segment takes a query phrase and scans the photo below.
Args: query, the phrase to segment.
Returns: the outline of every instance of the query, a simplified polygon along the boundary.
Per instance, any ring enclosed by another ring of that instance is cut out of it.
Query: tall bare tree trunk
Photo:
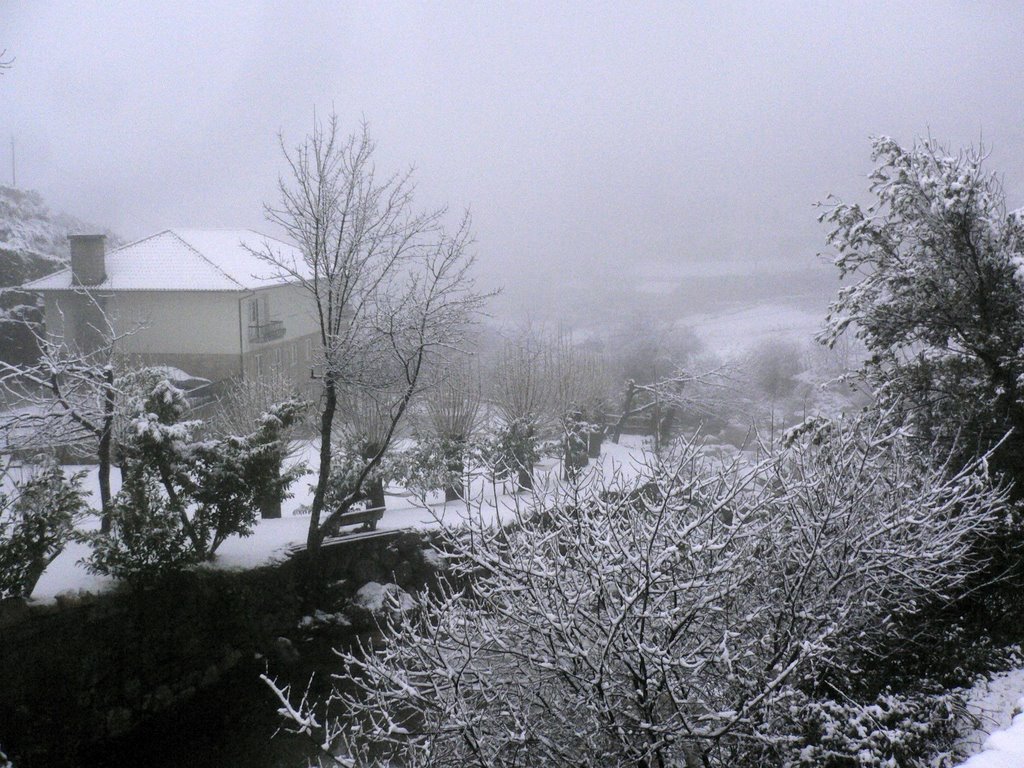
[[[320,522],[330,477],[331,459],[331,446],[333,423],[337,407],[337,386],[332,375],[328,373],[325,383],[325,395],[324,408],[321,415],[320,432],[320,447],[318,477],[311,508],[309,529],[307,537],[307,550],[310,563],[315,569],[319,564],[320,549],[323,537]]]
[[[115,405],[114,374],[112,368],[108,367],[104,372],[104,413],[100,438],[98,445],[98,478],[101,502],[101,533],[109,533],[111,528],[111,514],[112,500],[110,480],[112,437]]]

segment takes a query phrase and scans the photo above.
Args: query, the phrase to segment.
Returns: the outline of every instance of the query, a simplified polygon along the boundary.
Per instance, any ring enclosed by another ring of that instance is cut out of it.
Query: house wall
[[[109,293],[102,299],[107,317],[118,334],[125,334],[118,344],[118,351],[141,364],[158,364],[174,366],[197,376],[217,380],[239,376],[242,370],[239,319],[239,300],[242,294],[235,292],[126,291]],[[94,323],[99,314],[88,297],[68,291],[45,293],[45,319],[48,335],[62,337],[84,348],[95,347],[95,339],[87,334],[87,319]]]
[[[315,317],[313,304],[307,291],[300,286],[290,285],[256,291],[246,295],[241,305],[244,330],[243,339],[243,377],[254,378],[273,373],[281,373],[290,377],[298,390],[305,396],[312,396],[318,385],[309,377],[318,344],[318,322]],[[279,339],[258,342],[250,332],[251,304],[258,301],[259,322],[280,321],[284,324],[285,334]]]
[[[238,294],[225,292],[138,292],[112,292],[105,297],[105,312],[118,333],[130,333],[120,344],[127,353],[229,354],[239,357]],[[82,304],[85,297],[69,291],[45,293],[45,314],[47,330],[50,335],[64,336],[68,340],[77,338],[76,330],[83,318]]]
[[[124,341],[124,351],[142,354],[233,355],[237,361],[239,353],[238,301],[241,295],[233,292],[140,292],[118,292],[113,298],[113,310],[118,329],[142,326]]]
[[[251,303],[258,302],[259,322],[280,321],[284,323],[285,333],[280,342],[304,337],[318,332],[318,325],[314,312],[314,308],[308,292],[300,286],[289,285],[260,290],[245,294],[241,306],[244,329],[243,352],[255,352],[272,345],[277,342],[268,342],[260,343],[252,340],[248,330],[251,323]]]
[[[111,293],[99,298],[116,331],[122,333],[132,330],[120,343],[120,352],[142,364],[160,364],[174,366],[195,375],[217,381],[232,378],[249,378],[277,371],[289,375],[303,394],[310,395],[316,387],[309,374],[317,344],[317,325],[308,294],[300,286],[280,286],[253,292],[124,291]],[[49,291],[44,293],[47,333],[87,346],[96,334],[89,335],[88,328],[102,320],[102,315],[88,297],[68,291]],[[275,320],[283,323],[284,333],[280,338],[263,340],[251,329],[251,302],[257,302],[257,322],[264,326]]]

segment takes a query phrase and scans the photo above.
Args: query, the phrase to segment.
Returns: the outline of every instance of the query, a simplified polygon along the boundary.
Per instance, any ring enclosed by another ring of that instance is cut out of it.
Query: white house
[[[258,376],[273,369],[289,372],[300,385],[309,381],[317,329],[308,295],[299,286],[283,277],[279,269],[253,253],[270,249],[278,260],[301,265],[301,254],[296,247],[250,230],[181,230],[167,230],[106,253],[103,235],[71,235],[71,267],[23,286],[44,296],[46,332],[87,348],[96,343],[97,329],[105,325],[104,315],[118,332],[137,329],[120,342],[120,352],[144,364],[165,364],[214,381]]]

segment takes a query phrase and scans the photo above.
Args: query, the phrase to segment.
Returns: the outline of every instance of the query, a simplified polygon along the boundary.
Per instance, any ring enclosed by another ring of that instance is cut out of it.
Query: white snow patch
[[[994,768],[998,766],[1024,766],[1024,755],[1018,755],[1017,762],[973,762],[988,754],[993,740],[997,735],[1016,731],[1020,749],[1024,749],[1024,723],[1019,715],[1015,718],[1015,713],[1021,712],[1024,699],[1024,669],[1016,669],[996,675],[991,678],[980,681],[967,692],[967,709],[979,722],[978,727],[964,736],[959,745],[961,751],[966,754],[979,753],[963,764],[972,768]],[[1006,742],[1007,736],[1000,735],[996,742],[1002,744]]]
[[[1017,700],[1011,723],[1004,729],[993,732],[984,743],[984,750],[961,764],[961,768],[1021,768],[1024,764],[1024,697]]]
[[[352,599],[353,604],[367,610],[374,615],[379,615],[385,612],[402,613],[414,609],[417,603],[409,594],[396,584],[391,583],[383,584],[371,581],[361,587]]]
[[[814,312],[780,304],[759,304],[754,306],[720,313],[696,315],[685,318],[681,324],[692,329],[708,348],[727,358],[733,358],[743,355],[768,339],[782,338],[796,342],[811,342],[822,325],[820,313]]]

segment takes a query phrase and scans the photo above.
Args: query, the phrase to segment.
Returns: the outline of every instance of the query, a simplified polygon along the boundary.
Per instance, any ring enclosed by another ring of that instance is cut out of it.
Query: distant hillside
[[[16,286],[56,271],[66,265],[69,258],[68,234],[106,232],[109,246],[119,245],[122,241],[109,231],[84,222],[68,214],[51,212],[39,193],[0,185],[0,359],[12,362],[25,362],[34,358],[38,353],[34,346],[31,333],[24,323],[39,323],[41,315],[38,295],[18,290]]]
[[[71,234],[105,232],[113,245],[119,244],[118,238],[108,231],[64,213],[52,213],[39,193],[0,185],[0,287],[16,286],[55,271],[67,263],[69,256],[67,236]]]

